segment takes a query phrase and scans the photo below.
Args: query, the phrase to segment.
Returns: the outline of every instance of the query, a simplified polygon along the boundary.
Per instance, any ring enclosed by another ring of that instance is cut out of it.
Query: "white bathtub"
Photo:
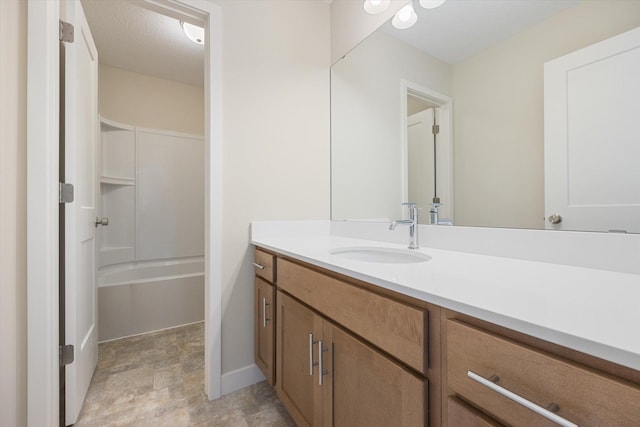
[[[98,273],[98,286],[113,286],[126,284],[139,283],[152,280],[154,281],[166,279],[172,279],[184,277],[204,276],[204,257],[192,257],[179,259],[132,262],[128,263],[114,265],[101,268]]]
[[[106,341],[202,321],[204,317],[204,257],[192,257],[179,259],[132,262],[103,267],[98,272],[98,321],[99,341]]]

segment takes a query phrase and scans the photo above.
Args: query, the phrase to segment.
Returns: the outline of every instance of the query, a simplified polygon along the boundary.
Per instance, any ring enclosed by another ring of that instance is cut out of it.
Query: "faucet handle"
[[[404,202],[400,204],[404,206],[409,206],[411,208],[415,208],[417,204],[415,203],[417,202]]]

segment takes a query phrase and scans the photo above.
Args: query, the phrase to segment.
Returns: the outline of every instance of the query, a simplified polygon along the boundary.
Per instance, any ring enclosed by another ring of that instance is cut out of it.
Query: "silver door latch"
[[[109,224],[109,218],[105,217],[102,218],[96,217],[95,223],[95,227],[97,227],[100,225],[104,226],[108,226]]]

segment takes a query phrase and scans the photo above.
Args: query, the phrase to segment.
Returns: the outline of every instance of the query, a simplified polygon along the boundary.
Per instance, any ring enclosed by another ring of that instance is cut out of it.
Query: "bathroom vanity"
[[[376,249],[402,252],[402,245],[322,233],[300,234],[254,233],[256,277],[256,361],[299,426],[552,426],[640,426],[640,350],[633,323],[638,314],[626,312],[622,306],[611,307],[605,294],[598,300],[594,283],[600,281],[603,271],[426,248],[419,250],[432,258],[418,262],[370,262],[341,256],[335,248]],[[616,284],[602,283],[603,287],[614,286],[621,300],[638,297],[638,275],[606,272],[609,279],[618,279]],[[530,283],[556,276],[557,282],[530,288]],[[626,319],[608,334],[615,338],[607,342],[605,328]],[[544,300],[549,284],[556,294]],[[613,341],[621,335],[627,335],[626,344]],[[575,283],[581,282],[581,293],[576,293]]]

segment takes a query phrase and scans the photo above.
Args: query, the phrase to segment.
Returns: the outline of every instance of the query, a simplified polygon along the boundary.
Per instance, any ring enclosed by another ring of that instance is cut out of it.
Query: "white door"
[[[627,32],[546,63],[544,68],[545,90],[544,100],[545,120],[545,206],[546,228],[555,229],[600,231],[621,230],[640,233],[640,88],[640,27]],[[561,217],[561,222],[551,224],[552,214]]]
[[[414,114],[408,117],[408,201],[417,203],[417,207],[423,211],[419,217],[421,223],[428,223],[428,212],[434,196],[434,140],[432,131],[432,127],[434,123],[434,109],[431,108]]]
[[[434,139],[433,128],[434,123],[439,124],[441,132],[446,130],[442,128],[448,125],[442,118],[440,108],[432,108],[410,115],[407,122],[408,126],[407,132],[408,144],[408,200],[416,203],[421,212],[419,216],[420,223],[429,224],[429,212],[434,195],[435,189],[442,205],[439,209],[439,220],[448,222],[451,218],[452,206],[450,192],[451,170],[449,160],[449,148],[439,132]],[[434,142],[437,146],[434,152]]]
[[[75,361],[66,367],[66,425],[75,423],[82,407],[88,387],[97,363],[98,350],[97,339],[96,248],[95,239],[96,234],[97,174],[98,108],[97,99],[97,52],[79,0],[67,0],[65,4],[66,10],[66,20],[74,25],[75,35],[73,43],[64,43],[65,55],[65,181],[75,186],[75,200],[65,205],[65,325],[66,343],[75,346]]]

